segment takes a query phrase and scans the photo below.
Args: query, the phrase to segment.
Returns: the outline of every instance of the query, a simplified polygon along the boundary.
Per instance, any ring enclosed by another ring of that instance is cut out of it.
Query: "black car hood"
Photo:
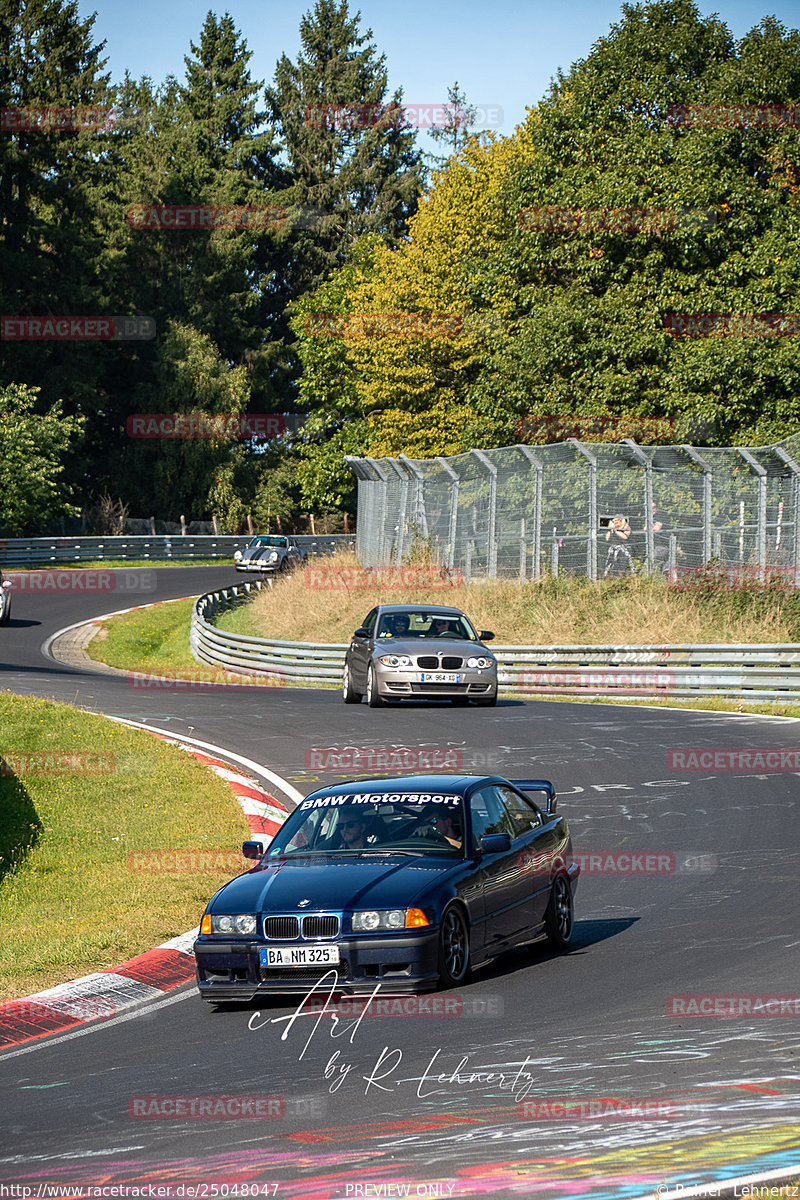
[[[216,894],[210,907],[212,913],[292,912],[339,911],[348,908],[389,908],[414,907],[416,899],[433,884],[441,883],[443,875],[462,866],[463,861],[429,855],[412,857],[377,855],[369,852],[363,856],[342,855],[288,859],[257,868],[231,881]],[[297,908],[302,900],[310,901],[301,909]]]

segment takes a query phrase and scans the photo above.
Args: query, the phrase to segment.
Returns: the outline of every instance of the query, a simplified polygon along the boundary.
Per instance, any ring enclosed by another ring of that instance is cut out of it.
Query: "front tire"
[[[342,689],[342,694],[344,703],[349,704],[357,704],[361,702],[363,694],[358,692],[353,688],[350,664],[346,662],[345,664]]]
[[[439,988],[448,988],[457,986],[465,981],[469,973],[470,965],[469,935],[465,920],[459,908],[454,906],[445,911],[440,930],[438,960]]]
[[[563,953],[570,949],[574,920],[574,908],[570,882],[564,875],[556,877],[552,885],[550,897],[545,915],[545,927],[548,940],[554,949]]]
[[[0,595],[0,626],[5,626],[9,623],[11,612],[11,601],[10,596]]]
[[[369,707],[374,708],[381,707],[384,702],[378,691],[378,686],[376,674],[374,666],[371,663],[368,670],[367,685],[367,703]]]

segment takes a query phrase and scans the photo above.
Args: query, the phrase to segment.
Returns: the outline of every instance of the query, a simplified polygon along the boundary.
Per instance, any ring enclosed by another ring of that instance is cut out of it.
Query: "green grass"
[[[184,599],[158,604],[103,621],[100,633],[95,635],[89,647],[89,653],[96,660],[121,669],[169,674],[188,669],[198,669],[199,665],[192,655],[189,645],[189,630],[194,599]]]
[[[230,787],[189,755],[147,734],[62,704],[0,693],[0,752],[14,772],[0,775],[0,1000],[24,996],[84,974],[114,966],[196,925],[213,890],[244,868],[238,853],[249,828]],[[168,854],[176,849],[218,851],[212,871],[166,870],[151,858],[129,860],[132,852],[155,851]],[[70,773],[47,773],[24,755],[55,755],[78,755]]]

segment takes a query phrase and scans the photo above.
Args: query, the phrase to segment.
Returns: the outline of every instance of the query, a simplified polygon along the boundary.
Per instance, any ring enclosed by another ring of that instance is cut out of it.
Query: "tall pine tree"
[[[359,33],[360,14],[350,17],[346,0],[317,0],[314,9],[303,17],[300,27],[302,50],[295,65],[284,54],[277,64],[273,86],[267,90],[267,100],[287,162],[292,184],[285,195],[297,217],[287,248],[278,311],[305,292],[316,287],[345,262],[352,246],[361,235],[372,231],[392,246],[405,234],[408,219],[416,209],[424,172],[419,151],[415,147],[416,134],[403,123],[400,89],[387,102],[388,78],[385,55],[377,55],[370,30]]]

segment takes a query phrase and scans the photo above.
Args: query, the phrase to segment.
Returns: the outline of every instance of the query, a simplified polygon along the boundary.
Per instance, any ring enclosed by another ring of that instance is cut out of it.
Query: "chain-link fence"
[[[605,575],[659,570],[676,574],[712,563],[761,575],[769,568],[796,583],[800,572],[800,440],[800,433],[773,446],[751,448],[671,446],[641,446],[629,438],[617,443],[584,443],[575,439],[544,446],[522,445],[430,459],[347,457],[358,479],[357,553],[365,567],[406,562],[416,545],[429,547],[438,563],[461,571],[466,579],[481,575],[530,578],[567,571],[596,579]]]

